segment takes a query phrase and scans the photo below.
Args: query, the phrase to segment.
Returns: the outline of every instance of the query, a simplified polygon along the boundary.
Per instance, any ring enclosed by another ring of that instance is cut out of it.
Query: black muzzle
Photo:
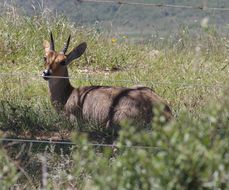
[[[50,69],[47,69],[43,71],[42,75],[43,79],[47,80],[51,78],[50,77],[52,73]]]

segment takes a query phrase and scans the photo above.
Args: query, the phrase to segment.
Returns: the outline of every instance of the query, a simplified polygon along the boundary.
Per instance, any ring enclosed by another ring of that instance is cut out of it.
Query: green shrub
[[[19,176],[19,172],[18,174],[15,166],[10,159],[6,156],[6,152],[2,150],[1,146],[0,148],[0,186],[2,190],[4,190],[8,189],[14,185],[17,180]]]

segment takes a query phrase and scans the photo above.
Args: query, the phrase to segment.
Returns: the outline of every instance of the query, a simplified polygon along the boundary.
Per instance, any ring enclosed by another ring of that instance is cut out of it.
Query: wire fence
[[[54,79],[71,79],[83,81],[87,81],[91,83],[96,82],[120,83],[129,84],[143,84],[158,85],[162,85],[166,86],[175,85],[183,87],[198,87],[217,88],[223,88],[229,86],[227,85],[222,83],[208,84],[198,82],[194,83],[184,82],[160,82],[148,80],[120,80],[112,79],[114,80],[108,79],[102,79],[94,78],[93,76],[81,77],[74,77],[54,76],[46,76],[46,78]],[[0,78],[11,77],[26,78],[24,79],[33,78],[38,79],[42,78],[42,75],[37,74],[23,73],[0,73]]]
[[[9,142],[26,143],[36,143],[43,144],[60,145],[71,145],[77,147],[83,147],[87,146],[96,147],[105,147],[116,148],[120,147],[125,148],[145,149],[162,150],[166,150],[163,148],[150,146],[136,145],[119,145],[119,146],[112,144],[105,144],[95,143],[77,144],[70,141],[62,141],[44,140],[29,139],[25,139],[7,138],[0,138],[0,142]]]
[[[97,3],[101,4],[104,3],[111,4],[128,5],[140,6],[155,7],[164,7],[171,8],[188,9],[193,9],[207,11],[229,11],[229,8],[225,7],[226,8],[218,7],[208,7],[206,1],[203,1],[202,5],[198,6],[184,5],[171,4],[157,3],[146,3],[136,2],[124,1],[106,0],[78,0],[78,2],[83,3]]]

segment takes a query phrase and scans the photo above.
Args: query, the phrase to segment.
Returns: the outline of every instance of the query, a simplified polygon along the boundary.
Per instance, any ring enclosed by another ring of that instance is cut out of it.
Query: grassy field
[[[97,30],[116,35],[121,34],[127,34],[133,38],[141,39],[142,38],[151,38],[155,36],[163,37],[173,35],[179,31],[179,28],[188,27],[190,33],[201,32],[200,26],[201,20],[205,18],[209,19],[209,25],[217,26],[217,31],[228,33],[228,22],[229,18],[228,11],[208,10],[203,11],[196,8],[204,6],[210,8],[225,8],[229,7],[229,2],[226,0],[209,0],[205,1],[193,0],[124,0],[128,3],[136,2],[154,4],[193,6],[197,9],[174,8],[167,7],[124,5],[118,3],[120,1],[113,1],[117,3],[92,3],[72,0],[69,0],[67,4],[64,0],[57,0],[54,2],[51,0],[42,1],[44,0],[14,0],[12,1],[4,1],[0,2],[0,10],[4,10],[7,8],[11,9],[12,5],[17,7],[17,12],[22,12],[28,15],[39,15],[41,11],[53,13],[59,15],[63,14],[67,18],[71,19],[72,22],[89,26],[94,25]]]
[[[98,34],[95,29],[75,25],[66,19],[49,16],[24,17],[19,15],[9,14],[0,18],[0,136],[18,137],[23,136],[34,138],[39,136],[48,137],[56,135],[71,137],[78,147],[58,145],[13,143],[2,143],[0,151],[0,184],[3,189],[11,188],[28,189],[42,188],[47,189],[189,189],[228,189],[229,179],[229,157],[228,153],[229,141],[228,137],[229,115],[229,69],[228,38],[219,34],[213,28],[203,28],[203,33],[190,36],[188,30],[182,30],[172,39],[155,39],[154,41],[142,42],[135,44],[129,42],[128,36],[117,36],[109,38],[102,34]],[[108,85],[123,86],[144,85],[152,88],[160,95],[168,101],[176,118],[170,123],[162,126],[159,119],[155,121],[151,131],[136,132],[134,128],[127,124],[123,126],[117,144],[119,148],[115,151],[110,148],[92,147],[87,144],[93,142],[85,136],[87,135],[78,131],[75,126],[57,115],[50,104],[47,85],[40,75],[44,68],[42,43],[44,39],[48,39],[50,30],[54,33],[57,50],[62,47],[69,34],[73,35],[70,50],[79,43],[85,41],[89,44],[85,55],[70,65],[71,82],[76,86],[89,85]],[[134,145],[150,146],[151,150],[141,147],[126,148]]]

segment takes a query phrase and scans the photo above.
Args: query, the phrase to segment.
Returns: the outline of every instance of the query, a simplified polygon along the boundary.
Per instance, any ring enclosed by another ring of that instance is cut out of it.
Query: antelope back
[[[80,120],[88,122],[88,121],[92,121],[96,123],[96,125],[110,127],[116,125],[125,120],[132,121],[139,126],[143,126],[147,124],[151,123],[153,116],[154,116],[153,109],[158,106],[162,104],[164,108],[161,114],[165,116],[166,120],[170,118],[171,114],[171,111],[164,100],[163,100],[156,94],[150,89],[146,87],[134,88],[115,87],[109,86],[89,86],[87,87],[82,87],[74,89],[65,106],[65,110],[69,116],[75,116],[75,119],[79,121]]]

